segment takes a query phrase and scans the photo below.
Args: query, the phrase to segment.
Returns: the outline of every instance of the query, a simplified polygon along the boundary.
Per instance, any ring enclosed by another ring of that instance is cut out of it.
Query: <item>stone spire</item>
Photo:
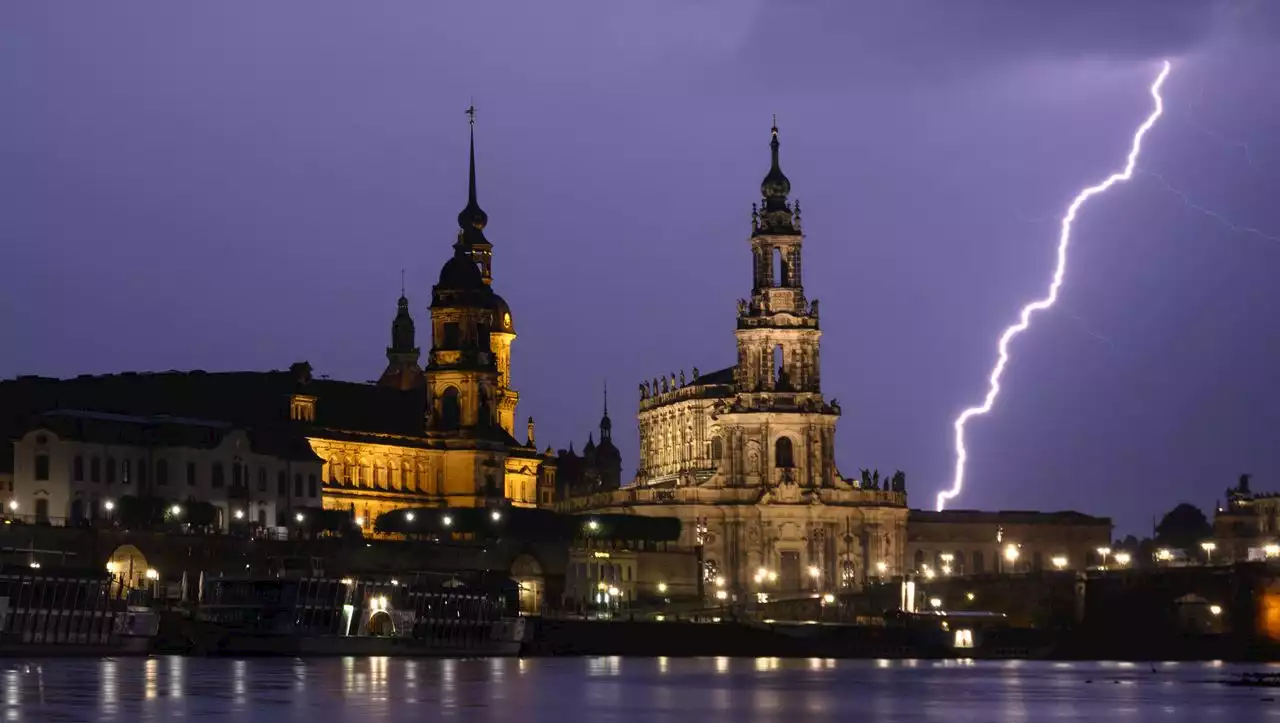
[[[791,189],[790,181],[780,168],[780,147],[779,134],[775,114],[771,131],[771,167],[761,183],[762,204],[759,213],[759,221],[756,229],[757,233],[795,233],[793,222],[793,212],[787,200]]]
[[[415,344],[415,325],[409,310],[409,303],[404,291],[402,271],[402,292],[398,300],[397,311],[392,324],[391,344],[386,350],[388,365],[377,384],[404,390],[422,387],[424,382],[422,370],[419,365],[420,351]]]
[[[473,105],[466,110],[469,119],[470,137],[468,203],[458,215],[459,233],[459,241],[474,262],[479,268],[485,284],[491,283],[491,256],[492,246],[485,236],[484,231],[488,221],[487,213],[478,205],[477,192],[475,142],[474,128],[476,111]]]
[[[603,414],[599,425],[601,444],[611,440],[611,431],[612,425],[608,411],[607,380],[604,384],[604,391]]]

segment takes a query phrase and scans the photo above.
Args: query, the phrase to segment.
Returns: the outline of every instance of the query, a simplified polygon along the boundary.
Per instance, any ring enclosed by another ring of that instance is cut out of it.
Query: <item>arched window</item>
[[[793,447],[790,438],[786,437],[780,437],[775,444],[775,466],[779,468],[794,468],[793,455]]]
[[[711,445],[711,458],[713,462],[718,463],[721,461],[723,454],[723,443],[721,438],[717,436],[712,438]]]
[[[787,286],[786,273],[782,250],[776,247],[771,250],[770,256],[772,268],[772,280],[775,287]]]
[[[914,556],[914,570],[918,572],[924,567],[925,554],[923,550],[917,550]]]
[[[457,429],[460,425],[460,412],[459,393],[456,387],[447,387],[441,396],[441,424],[444,429]]]

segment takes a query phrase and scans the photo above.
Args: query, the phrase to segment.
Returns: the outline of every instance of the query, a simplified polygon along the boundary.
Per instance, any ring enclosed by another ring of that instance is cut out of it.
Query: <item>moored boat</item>
[[[312,578],[220,579],[205,581],[191,620],[185,621],[182,635],[188,652],[212,655],[333,655],[498,656],[518,654],[524,634],[524,620],[515,615],[514,589],[508,584],[466,583],[453,577],[402,584],[394,580],[376,580]]]

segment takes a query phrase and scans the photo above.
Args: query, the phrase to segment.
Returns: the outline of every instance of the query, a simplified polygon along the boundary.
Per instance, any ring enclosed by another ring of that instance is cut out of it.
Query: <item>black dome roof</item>
[[[436,290],[441,291],[456,290],[461,291],[485,289],[485,285],[481,272],[465,251],[461,244],[454,244],[454,254],[444,265],[441,270]]]

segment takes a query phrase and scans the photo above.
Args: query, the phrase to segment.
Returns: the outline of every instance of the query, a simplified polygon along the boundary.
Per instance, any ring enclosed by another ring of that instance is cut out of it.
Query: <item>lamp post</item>
[[[1201,547],[1206,555],[1206,565],[1212,565],[1212,554],[1216,549],[1216,544],[1212,541],[1206,541],[1201,543]]]

